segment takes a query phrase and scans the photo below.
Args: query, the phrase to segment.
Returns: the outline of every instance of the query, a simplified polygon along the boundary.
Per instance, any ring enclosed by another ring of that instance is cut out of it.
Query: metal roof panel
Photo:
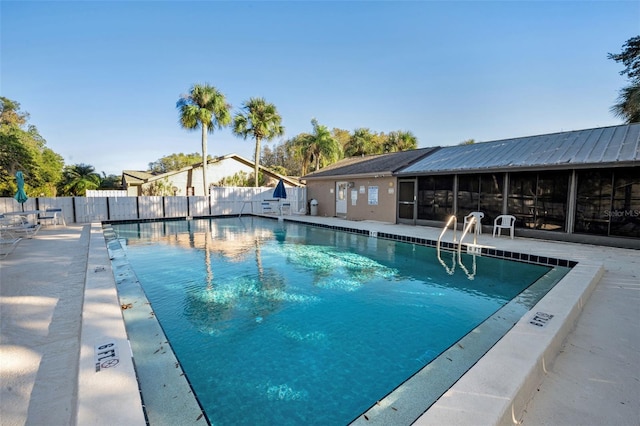
[[[565,132],[464,145],[444,147],[410,166],[402,169],[399,173],[403,175],[415,173],[470,171],[479,171],[489,169],[511,169],[539,167],[568,164],[584,166],[618,162],[625,163],[640,160],[640,124],[634,124]]]

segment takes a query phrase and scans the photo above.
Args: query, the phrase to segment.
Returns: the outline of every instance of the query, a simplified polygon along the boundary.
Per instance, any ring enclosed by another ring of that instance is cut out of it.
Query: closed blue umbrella
[[[18,189],[17,192],[14,197],[22,206],[22,210],[24,211],[24,204],[28,199],[28,197],[24,189],[24,177],[22,172],[19,170],[16,174],[16,181]]]
[[[274,198],[279,199],[279,204],[280,204],[282,199],[286,199],[287,197],[286,191],[284,185],[282,178],[278,183],[274,191],[273,196]],[[283,205],[279,205],[279,212],[281,216],[282,214],[282,206]]]
[[[284,185],[282,178],[278,183],[274,191],[273,196],[275,198],[282,199],[286,199],[287,197],[286,191]]]

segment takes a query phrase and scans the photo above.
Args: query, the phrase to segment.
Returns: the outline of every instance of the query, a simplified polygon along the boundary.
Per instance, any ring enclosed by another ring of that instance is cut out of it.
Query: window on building
[[[542,172],[538,174],[536,197],[536,229],[565,232],[566,228],[567,205],[569,194],[568,188],[570,173],[564,172]]]
[[[457,217],[459,222],[461,222],[465,216],[474,211],[479,211],[480,199],[480,180],[478,175],[458,175],[457,208]]]
[[[485,216],[484,217],[483,222],[487,224],[493,224],[494,219],[502,213],[503,208],[504,174],[500,173],[493,174],[485,174],[480,176],[481,182],[480,186],[481,190],[479,211],[483,212]]]
[[[594,170],[578,171],[577,200],[574,231],[580,233],[628,237],[640,237],[640,168],[620,169],[602,171]]]
[[[453,206],[453,175],[445,175],[443,176],[426,176],[418,178],[418,207],[417,205],[418,215],[417,219],[428,220],[439,220],[444,221],[452,214]]]
[[[600,235],[608,235],[608,229],[609,221],[607,213],[611,208],[612,180],[613,176],[611,171],[587,170],[578,173],[575,222],[574,231],[580,233],[586,233]]]
[[[560,172],[514,173],[510,175],[508,203],[508,213],[517,217],[516,227],[554,231],[566,231],[566,216],[568,193],[569,171]]]
[[[508,207],[508,213],[516,217],[516,227],[532,227],[535,221],[534,217],[535,207],[535,196],[537,177],[536,173],[511,173],[509,180]]]
[[[459,222],[472,211],[480,211],[484,213],[483,224],[492,224],[494,219],[502,213],[503,187],[504,178],[502,173],[497,173],[493,174],[471,175],[458,175],[458,182],[457,209]]]
[[[640,168],[633,169],[623,169],[614,171],[613,197],[613,204],[610,212],[610,235],[628,237],[640,237]]]

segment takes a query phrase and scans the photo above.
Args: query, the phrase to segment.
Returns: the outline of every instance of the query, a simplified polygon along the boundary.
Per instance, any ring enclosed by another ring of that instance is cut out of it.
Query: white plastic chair
[[[494,221],[493,233],[493,237],[495,237],[497,232],[500,237],[502,229],[509,229],[511,239],[514,239],[514,228],[516,219],[515,216],[509,215],[499,215]]]
[[[463,230],[466,229],[467,225],[472,217],[475,217],[475,224],[473,225],[474,231],[477,235],[482,234],[482,226],[481,222],[484,217],[484,213],[482,212],[472,212],[468,214],[470,215],[465,216],[464,219],[463,226]]]

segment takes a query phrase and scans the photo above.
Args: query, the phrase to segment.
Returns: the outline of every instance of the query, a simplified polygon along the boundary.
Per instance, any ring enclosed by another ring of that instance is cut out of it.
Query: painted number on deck
[[[546,326],[548,322],[552,319],[554,315],[542,312],[536,312],[536,313],[533,317],[529,322],[531,324],[538,327],[542,327]]]
[[[114,367],[119,364],[119,353],[117,345],[114,341],[108,341],[103,343],[95,345],[94,359],[96,372],[98,372],[104,369]]]

